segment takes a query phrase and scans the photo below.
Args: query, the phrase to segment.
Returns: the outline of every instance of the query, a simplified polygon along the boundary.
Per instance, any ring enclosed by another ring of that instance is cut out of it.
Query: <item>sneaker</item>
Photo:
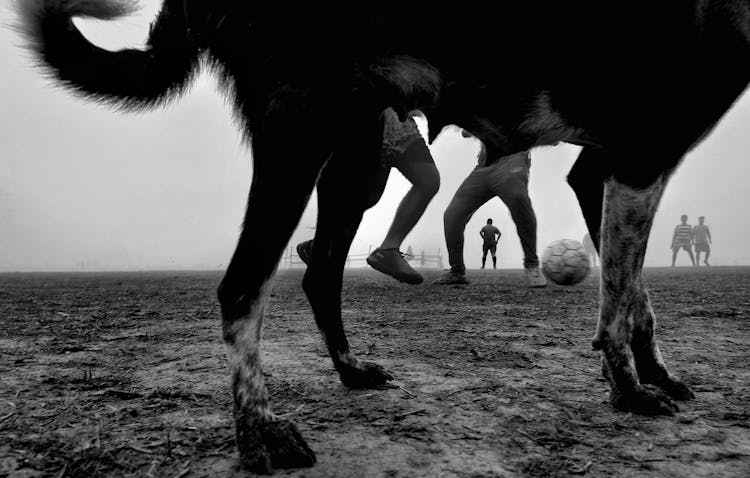
[[[366,261],[371,267],[400,281],[410,284],[418,284],[423,282],[423,277],[410,266],[403,257],[404,255],[396,248],[382,249],[378,248],[369,255]]]
[[[544,287],[547,285],[547,281],[541,273],[538,267],[527,267],[524,272],[527,285],[529,287],[535,288]]]
[[[433,284],[440,285],[464,284],[468,284],[469,282],[466,278],[465,274],[457,272],[451,270],[432,281]]]
[[[310,264],[312,253],[312,249],[313,241],[309,240],[304,242],[300,243],[296,246],[296,250],[299,257],[306,265]]]

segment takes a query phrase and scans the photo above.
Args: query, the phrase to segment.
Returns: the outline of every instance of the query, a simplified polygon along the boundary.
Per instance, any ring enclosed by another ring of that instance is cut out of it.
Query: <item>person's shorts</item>
[[[695,243],[694,248],[695,252],[710,252],[710,247],[709,243],[705,242],[707,243]]]
[[[487,243],[483,244],[483,256],[484,254],[485,256],[488,251],[494,256],[496,253],[497,248],[497,244],[498,243],[495,242],[491,243]]]
[[[399,168],[401,164],[414,163],[434,163],[434,162],[427,144],[421,136],[409,138],[401,142],[398,148],[390,148],[386,150],[387,146],[384,144],[384,148],[382,156],[382,162],[384,166]]]
[[[692,252],[692,249],[690,244],[688,243],[684,244],[674,244],[672,247],[672,249],[676,251],[680,249],[681,248],[685,250],[685,251]]]
[[[399,120],[397,115],[392,108],[388,108],[383,112],[384,129],[383,133],[382,160],[383,164],[387,166],[397,167],[405,162],[433,162],[433,159],[427,146],[413,118],[409,117],[403,123]]]

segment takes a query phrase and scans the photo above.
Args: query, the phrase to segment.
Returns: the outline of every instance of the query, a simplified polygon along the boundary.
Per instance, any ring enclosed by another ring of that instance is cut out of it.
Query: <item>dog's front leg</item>
[[[230,370],[237,444],[242,468],[259,473],[269,473],[275,468],[293,468],[315,464],[315,456],[293,423],[277,418],[270,410],[260,361],[263,319],[277,265],[307,203],[321,168],[330,152],[324,144],[315,143],[325,135],[306,126],[311,122],[304,117],[296,120],[282,109],[276,116],[269,114],[264,130],[253,136],[254,174],[242,231],[234,254],[218,292],[222,312],[223,330]],[[289,142],[286,134],[298,140]]]
[[[634,325],[631,345],[638,373],[641,383],[654,385],[663,390],[673,398],[679,400],[687,400],[696,397],[688,386],[669,372],[663,359],[656,339],[655,326],[656,322],[655,315],[647,291],[643,288],[640,292],[640,299],[633,309]]]
[[[596,335],[593,341],[594,348],[603,350],[603,373],[612,386],[610,401],[616,408],[649,415],[658,414],[672,414],[679,409],[665,392],[656,387],[642,383],[639,377],[635,357],[631,348],[636,327],[636,320],[640,321],[643,304],[642,268],[651,225],[668,176],[664,175],[648,187],[641,189],[632,188],[611,177],[605,184],[605,200],[600,244],[602,267],[600,316]]]

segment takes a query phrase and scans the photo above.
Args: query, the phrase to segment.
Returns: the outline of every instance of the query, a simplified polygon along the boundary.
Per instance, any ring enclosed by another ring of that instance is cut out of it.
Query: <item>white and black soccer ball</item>
[[[571,239],[563,239],[552,242],[545,250],[542,255],[542,272],[548,279],[557,284],[562,285],[571,285],[579,283],[587,277],[591,268],[589,256],[581,242]]]

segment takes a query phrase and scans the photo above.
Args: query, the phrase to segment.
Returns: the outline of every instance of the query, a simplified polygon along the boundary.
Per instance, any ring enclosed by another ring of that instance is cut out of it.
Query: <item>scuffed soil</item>
[[[347,477],[623,476],[627,477],[750,476],[750,268],[648,269],[645,274],[657,316],[662,352],[671,371],[691,384],[698,398],[682,404],[676,417],[645,418],[616,411],[607,403],[607,387],[600,375],[599,356],[589,347],[597,318],[597,278],[591,277],[580,286],[530,290],[523,287],[521,271],[470,271],[471,286],[439,287],[428,283],[439,271],[424,270],[428,282],[408,287],[370,270],[347,270],[343,304],[345,323],[353,348],[362,358],[384,364],[397,378],[393,389],[349,390],[340,385],[315,326],[300,285],[302,270],[281,271],[268,311],[263,355],[269,391],[275,412],[295,421],[317,454],[319,464],[310,469],[277,472],[282,476]],[[247,476],[237,471],[227,371],[214,292],[220,273],[120,273],[116,274],[0,274],[0,476],[154,476]]]

